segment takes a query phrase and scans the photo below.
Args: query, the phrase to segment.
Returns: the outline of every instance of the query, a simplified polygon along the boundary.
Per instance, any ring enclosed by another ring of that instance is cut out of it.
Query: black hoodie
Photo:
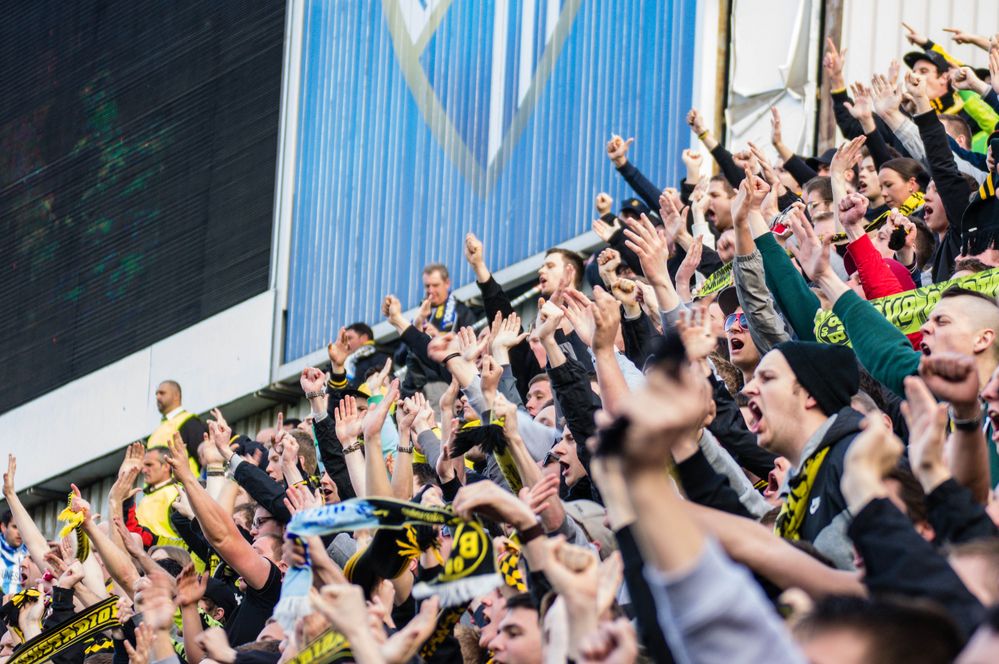
[[[805,498],[806,512],[798,532],[801,539],[810,542],[822,553],[828,557],[841,569],[853,569],[853,547],[846,534],[850,519],[840,487],[844,466],[844,460],[848,447],[861,430],[860,424],[864,418],[863,414],[848,406],[838,412],[834,420],[817,445],[807,446],[803,453],[800,468],[804,466],[807,459],[829,447],[828,453],[820,466],[810,490]],[[789,475],[784,494],[804,481],[803,475]]]

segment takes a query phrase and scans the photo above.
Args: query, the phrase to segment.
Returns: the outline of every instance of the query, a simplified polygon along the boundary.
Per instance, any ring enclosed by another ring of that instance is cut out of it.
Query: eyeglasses
[[[727,316],[724,323],[724,331],[727,332],[731,330],[737,322],[742,329],[748,329],[748,320],[745,313],[734,313]]]
[[[255,518],[252,522],[252,526],[258,529],[262,527],[268,523],[268,522],[275,521],[275,518],[270,516]]]

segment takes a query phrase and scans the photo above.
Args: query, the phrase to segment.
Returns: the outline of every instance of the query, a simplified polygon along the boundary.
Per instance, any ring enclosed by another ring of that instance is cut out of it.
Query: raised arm
[[[362,417],[357,408],[355,397],[349,395],[340,400],[334,412],[334,422],[330,422],[328,417],[323,424],[325,436],[336,438],[343,444],[341,455],[348,475],[346,483],[351,496],[367,496],[366,465],[362,451],[363,443],[359,440],[363,430]],[[341,479],[337,484],[341,499],[344,495]],[[319,423],[315,427],[319,432]]]
[[[134,592],[134,585],[140,576],[128,553],[111,539],[105,531],[105,528],[94,523],[91,517],[91,505],[83,499],[74,484],[73,491],[74,496],[71,505],[73,511],[84,514],[84,519],[80,527],[90,538],[106,569],[113,580],[131,597]],[[114,526],[108,521],[107,529],[114,532]]]
[[[645,576],[656,601],[659,620],[664,632],[676,636],[689,653],[705,652],[711,642],[712,661],[747,661],[762,657],[771,659],[776,655],[781,662],[804,662],[794,644],[758,588],[746,573],[729,562],[686,510],[667,473],[663,472],[674,444],[691,438],[706,414],[698,383],[704,377],[688,364],[682,363],[673,374],[657,368],[657,379],[631,397],[627,412],[628,422],[621,444],[628,490],[637,518],[634,527],[645,562]]]
[[[829,239],[820,240],[808,222],[800,214],[789,220],[799,244],[793,250],[802,267],[833,305],[833,310],[843,323],[860,363],[880,382],[899,395],[904,394],[903,379],[917,371],[921,353],[914,350],[908,338],[873,307],[850,289],[830,268],[828,253]]]
[[[231,517],[208,493],[200,484],[191,471],[183,441],[176,435],[169,445],[170,452],[168,460],[175,477],[183,486],[188,496],[192,508],[211,546],[246,582],[250,587],[258,590],[264,587],[269,576],[271,563],[265,558],[258,554],[239,532]]]
[[[922,444],[921,469],[913,463],[914,472],[923,485],[927,495],[952,475],[959,484],[968,488],[977,502],[982,505],[988,504],[991,489],[988,446],[982,425],[982,410],[979,399],[979,375],[973,357],[956,353],[940,351],[920,359],[919,374],[923,381],[914,382],[912,378],[906,380],[906,393],[910,405],[907,411],[912,412],[913,390],[920,390],[919,382],[923,382],[935,398],[948,404],[950,416],[954,426],[947,441],[949,468],[942,465],[944,447],[942,440]],[[929,436],[927,424],[915,429],[910,421],[910,438],[918,435]]]
[[[3,476],[3,492],[14,521],[18,528],[32,560],[42,571],[49,569],[49,565],[44,558],[49,551],[47,541],[18,497],[15,486],[16,464],[16,457],[12,454],[8,454],[8,467]]]
[[[371,408],[369,399],[369,407],[362,421],[364,437],[366,496],[372,496],[391,497],[393,494],[381,448],[381,432],[386,420],[389,410],[398,398],[399,394],[399,382],[396,378],[390,385],[387,393],[378,404]]]

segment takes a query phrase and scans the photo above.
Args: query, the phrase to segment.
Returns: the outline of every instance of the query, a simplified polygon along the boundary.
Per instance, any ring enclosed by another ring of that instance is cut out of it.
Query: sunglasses
[[[748,329],[748,320],[745,313],[734,313],[727,316],[724,323],[724,331],[727,332],[731,330],[737,322],[742,329]]]

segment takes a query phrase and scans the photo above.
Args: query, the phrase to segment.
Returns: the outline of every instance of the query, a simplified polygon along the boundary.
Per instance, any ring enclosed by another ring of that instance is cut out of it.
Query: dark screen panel
[[[12,0],[0,2],[5,20],[0,21],[0,243],[0,362],[6,379],[0,382],[0,413],[132,353],[267,289],[268,281],[284,31],[284,1],[215,0],[209,2]]]

